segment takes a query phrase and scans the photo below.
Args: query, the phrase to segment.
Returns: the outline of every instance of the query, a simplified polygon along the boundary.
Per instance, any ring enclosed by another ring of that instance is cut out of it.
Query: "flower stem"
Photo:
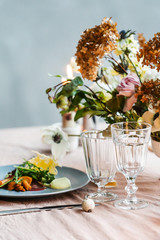
[[[105,78],[105,76],[103,75],[104,78],[103,80],[107,85],[111,92],[112,90]],[[104,90],[107,90],[103,88],[102,86],[99,85],[99,83],[96,81],[96,83],[100,88]],[[103,73],[102,73],[103,74]]]
[[[80,135],[76,134],[68,134],[69,137],[80,137]]]
[[[125,54],[132,65],[139,79],[141,84],[142,84],[142,83],[139,73],[138,73],[136,68],[133,62],[129,56],[129,55],[125,53]]]
[[[106,107],[105,104],[102,103],[99,98],[97,96],[91,88],[86,85],[84,85],[89,91],[91,91],[91,92],[95,98],[97,99],[97,101],[99,101],[100,104],[100,103],[103,109],[106,110]],[[102,104],[103,104],[103,105]]]
[[[58,86],[67,84],[68,83],[72,81],[69,79],[63,82],[61,82],[55,86],[54,87],[53,89],[56,89]]]
[[[66,84],[71,82],[71,80],[67,80],[68,81],[62,82],[58,84],[53,88],[56,89],[55,94],[54,94],[54,98],[56,97],[56,95],[60,88],[62,88]],[[59,87],[58,86],[59,86]],[[58,87],[58,88],[57,87]],[[57,89],[56,88],[57,88]]]
[[[64,86],[62,85],[60,85],[56,90],[54,94],[54,98],[55,98],[57,93],[59,90],[60,89]]]
[[[115,58],[110,55],[108,55],[109,58],[116,62],[121,69],[127,74],[129,74],[127,72],[122,66]]]

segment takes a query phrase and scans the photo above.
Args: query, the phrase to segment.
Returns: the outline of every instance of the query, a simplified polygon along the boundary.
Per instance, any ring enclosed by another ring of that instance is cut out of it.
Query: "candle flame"
[[[66,68],[67,72],[67,78],[69,79],[73,79],[73,72],[72,68],[70,64],[68,64]]]
[[[66,80],[69,79],[73,79],[73,72],[72,67],[69,63],[66,67],[67,77],[61,77],[62,86],[63,85],[64,85],[68,83],[69,81]]]

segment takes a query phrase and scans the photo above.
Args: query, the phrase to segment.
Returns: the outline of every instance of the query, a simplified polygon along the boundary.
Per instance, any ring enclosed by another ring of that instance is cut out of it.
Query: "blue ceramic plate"
[[[40,191],[27,191],[23,192],[9,191],[3,188],[0,188],[0,197],[15,198],[28,198],[43,197],[70,192],[74,190],[76,190],[83,187],[84,186],[89,182],[89,180],[86,174],[83,172],[79,170],[73,168],[65,167],[57,167],[58,173],[56,176],[56,178],[65,177],[69,178],[71,182],[71,187],[67,189],[60,190],[48,188],[45,189]],[[0,169],[0,178],[1,180],[4,179],[7,173],[10,172],[16,168],[13,167],[17,164],[13,165],[1,166]]]

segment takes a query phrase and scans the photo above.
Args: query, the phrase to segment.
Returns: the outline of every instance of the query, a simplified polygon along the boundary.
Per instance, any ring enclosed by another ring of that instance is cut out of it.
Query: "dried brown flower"
[[[138,39],[140,47],[143,47],[146,41],[146,40],[142,33],[138,33]]]
[[[151,67],[152,68],[157,68],[158,72],[160,69],[160,32],[156,33],[152,39],[145,43],[143,41],[143,44],[137,56],[138,60],[140,60],[140,58],[143,58],[143,62],[142,63],[143,65],[147,65]]]
[[[98,69],[100,62],[99,60],[102,59],[105,54],[110,52],[115,49],[115,43],[118,38],[119,38],[119,34],[116,27],[117,23],[112,23],[111,19],[108,19],[104,18],[101,24],[94,27],[90,29],[86,29],[81,36],[81,38],[78,43],[77,47],[77,51],[75,55],[77,57],[76,60],[78,66],[80,66],[80,70],[79,70],[81,73],[83,78],[87,78],[89,80],[95,80],[97,76]]]
[[[160,111],[160,79],[155,80],[157,81],[152,80],[146,81],[137,89],[136,97],[139,97],[141,101],[141,102],[145,103],[144,102],[148,104],[148,105],[151,104],[153,108],[158,109],[156,110]]]

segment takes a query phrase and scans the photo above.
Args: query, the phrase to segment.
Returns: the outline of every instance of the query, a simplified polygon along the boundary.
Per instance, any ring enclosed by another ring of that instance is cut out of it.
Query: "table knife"
[[[61,210],[59,209],[69,208],[67,209],[77,208],[82,206],[82,204],[67,204],[65,205],[58,205],[52,206],[38,207],[30,208],[18,209],[8,210],[0,211],[0,216],[9,215],[24,213],[35,212],[44,211],[42,210],[49,211],[53,209],[57,209]]]

